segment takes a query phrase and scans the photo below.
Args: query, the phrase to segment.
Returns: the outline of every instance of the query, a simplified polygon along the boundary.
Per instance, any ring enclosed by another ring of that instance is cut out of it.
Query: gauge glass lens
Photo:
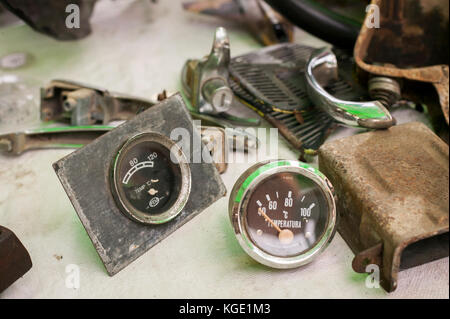
[[[301,254],[315,246],[325,232],[328,222],[328,213],[329,209],[325,195],[321,188],[312,180],[299,173],[289,172],[282,172],[270,176],[260,182],[250,195],[247,206],[245,220],[245,227],[250,238],[253,243],[268,254],[279,257],[289,257]]]
[[[118,185],[118,189],[119,195],[124,205],[130,210],[135,210],[152,215],[160,214],[169,209],[176,201],[180,193],[181,187],[181,170],[178,164],[173,163],[170,157],[170,150],[164,146],[156,142],[150,141],[140,141],[138,140],[122,151],[118,164],[116,185]]]

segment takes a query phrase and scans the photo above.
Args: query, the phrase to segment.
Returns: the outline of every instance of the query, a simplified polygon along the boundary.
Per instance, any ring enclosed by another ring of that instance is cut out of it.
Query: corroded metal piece
[[[79,148],[89,143],[106,132],[112,129],[112,126],[66,126],[64,127],[55,127],[43,128],[11,133],[0,135],[0,153],[1,151],[15,155],[19,155],[25,151],[32,149],[67,148]]]
[[[381,285],[388,291],[396,290],[398,271],[448,256],[449,207],[449,151],[448,146],[423,124],[417,123],[409,123],[393,127],[387,130],[370,132],[326,143],[319,150],[319,168],[330,180],[334,186],[339,199],[338,208],[340,219],[338,230],[347,243],[356,255],[353,264],[354,271],[365,272],[367,264],[379,264],[381,272]]]
[[[4,227],[0,226],[0,292],[4,291],[7,288],[26,273],[32,266],[32,261],[26,249],[20,241],[12,231]]]
[[[136,116],[82,148],[70,154],[52,165],[108,272],[112,276],[118,272],[198,214],[227,193],[225,187],[213,163],[208,150],[201,141],[200,134],[194,126],[181,96],[176,94]],[[189,150],[189,154],[185,153],[189,162],[190,172],[193,185],[188,200],[179,214],[169,222],[157,225],[146,225],[133,221],[125,216],[116,204],[111,192],[110,179],[113,162],[122,144],[134,136],[147,132],[154,132],[172,138],[182,150]],[[199,157],[204,159],[201,163],[196,162]]]
[[[53,80],[41,90],[41,120],[46,121],[50,121],[54,120],[63,122],[67,122],[75,126],[83,125],[106,124],[116,120],[127,120],[136,115],[139,110],[151,107],[154,103],[150,101],[120,93],[110,92],[108,90],[76,82],[63,80]]]
[[[354,55],[357,65],[363,70],[372,74],[384,76],[431,83],[435,88],[439,96],[439,101],[448,125],[449,122],[449,46],[448,38],[449,26],[449,2],[442,0],[432,2],[421,0],[402,0],[394,1],[372,0],[372,4],[377,5],[380,9],[380,28],[371,28],[372,13],[367,15],[354,49]],[[406,85],[404,90],[409,89]]]

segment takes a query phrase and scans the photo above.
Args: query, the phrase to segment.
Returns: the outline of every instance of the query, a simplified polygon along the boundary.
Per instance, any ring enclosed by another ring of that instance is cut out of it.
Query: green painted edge
[[[80,148],[86,145],[84,144],[70,144],[60,143],[58,144],[51,144],[51,147],[54,148]]]
[[[339,106],[346,111],[351,114],[357,116],[361,119],[379,118],[383,118],[387,115],[380,109],[378,107],[366,106],[354,105],[356,106],[350,105],[340,104]]]
[[[71,131],[92,130],[110,130],[116,127],[112,126],[102,125],[91,125],[89,126],[62,126],[58,127],[40,128],[29,131],[31,133],[37,133],[56,132]]]

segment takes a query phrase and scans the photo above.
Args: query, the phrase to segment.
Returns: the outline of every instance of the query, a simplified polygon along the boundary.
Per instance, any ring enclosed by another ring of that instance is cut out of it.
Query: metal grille
[[[263,113],[265,119],[279,129],[280,133],[296,148],[303,152],[307,150],[314,151],[318,149],[336,125],[333,119],[319,109],[313,106],[307,95],[303,73],[310,54],[316,49],[311,47],[298,44],[282,44],[272,46],[244,55],[232,59],[230,65],[230,86],[236,95],[252,107]],[[325,88],[331,95],[347,100],[361,100],[367,97],[367,92],[352,80],[352,75],[354,63],[352,57],[341,51],[335,50],[339,67],[339,79]]]
[[[278,128],[280,133],[286,138],[291,145],[303,152],[306,150],[315,151],[321,146],[328,135],[336,125],[333,119],[317,108],[311,108],[305,109],[296,113],[285,113],[273,111],[270,107],[261,103],[257,100],[248,92],[240,86],[236,81],[230,80],[230,86],[236,95],[241,99],[264,114],[263,117],[272,125]]]

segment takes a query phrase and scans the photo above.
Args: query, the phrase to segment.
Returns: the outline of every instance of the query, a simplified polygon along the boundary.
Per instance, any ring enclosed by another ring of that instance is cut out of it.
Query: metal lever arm
[[[5,152],[15,155],[19,155],[25,151],[31,149],[79,148],[89,143],[101,135],[114,128],[113,126],[66,126],[64,127],[59,127],[43,128],[0,135],[0,152]]]
[[[317,106],[321,108],[337,121],[348,126],[360,127],[374,129],[379,129],[388,128],[395,125],[396,121],[380,101],[357,102],[341,100],[329,94],[323,87],[330,83],[331,80],[337,79],[337,60],[335,55],[330,48],[319,49],[312,53],[306,67],[305,74],[308,94],[312,102]]]

